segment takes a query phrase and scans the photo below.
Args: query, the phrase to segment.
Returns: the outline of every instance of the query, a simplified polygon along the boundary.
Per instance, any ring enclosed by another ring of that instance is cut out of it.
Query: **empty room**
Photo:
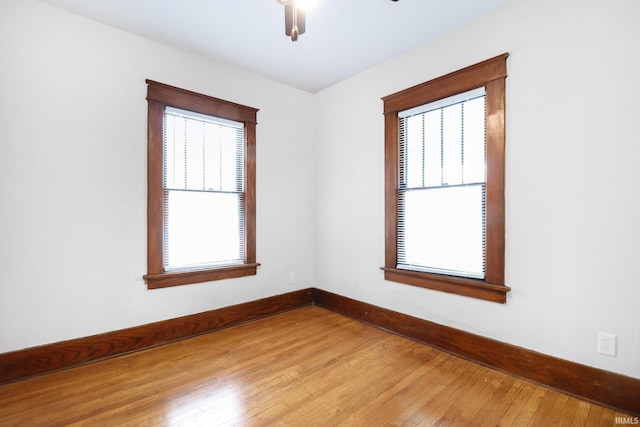
[[[640,424],[640,166],[640,3],[636,0],[314,0],[0,0],[0,426],[198,426],[232,425],[611,426]]]

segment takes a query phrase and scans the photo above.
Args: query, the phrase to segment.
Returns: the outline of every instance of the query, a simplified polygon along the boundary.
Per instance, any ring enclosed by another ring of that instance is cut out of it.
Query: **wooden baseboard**
[[[314,304],[383,329],[462,357],[469,360],[542,384],[577,397],[635,415],[640,415],[640,380],[554,357],[438,324],[380,307],[314,288]]]
[[[217,330],[311,304],[313,299],[313,289],[306,289],[205,312],[111,332],[0,354],[0,384],[11,382],[100,360],[160,345]]]
[[[640,416],[640,380],[561,359],[476,335],[318,289],[310,288],[210,311],[112,332],[0,354],[0,384],[7,383],[120,355],[195,336],[311,304],[316,305],[473,361],[553,388],[575,396],[631,414]]]

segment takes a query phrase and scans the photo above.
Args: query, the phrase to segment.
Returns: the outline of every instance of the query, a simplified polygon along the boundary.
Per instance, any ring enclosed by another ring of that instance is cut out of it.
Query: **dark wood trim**
[[[192,284],[225,279],[242,277],[250,275],[256,275],[259,264],[254,262],[249,264],[242,264],[211,269],[174,272],[167,272],[156,274],[149,274],[142,276],[147,284],[148,289],[155,289],[168,287],[187,284]]]
[[[453,72],[384,97],[384,114],[395,113],[412,108],[456,94],[480,87],[493,80],[506,78],[506,60],[509,54],[505,53]]]
[[[640,380],[622,375],[565,360],[456,329],[321,290],[314,288],[314,304],[383,329],[470,360],[544,385],[575,396],[587,400],[635,415],[640,415]]]
[[[163,120],[165,105],[156,101],[148,100],[148,133],[147,156],[147,183],[148,187],[147,208],[147,245],[148,249],[147,264],[147,273],[158,273],[163,271],[163,215],[164,211],[163,182]]]
[[[247,276],[257,274],[256,249],[256,122],[258,109],[223,100],[150,80],[146,80],[147,85],[148,115],[148,154],[147,167],[148,171],[147,212],[147,273],[143,278],[149,289],[153,289]],[[163,164],[164,149],[163,132],[164,115],[167,106],[179,108],[244,123],[245,140],[244,231],[244,262],[241,266],[227,265],[222,267],[199,270],[165,272],[163,254],[165,194],[164,187]]]
[[[385,266],[390,267],[396,267],[397,263],[398,209],[398,195],[397,191],[399,172],[399,165],[398,132],[399,120],[397,114],[387,114],[384,116],[385,124],[385,179]]]
[[[0,384],[11,382],[84,364],[95,361],[145,349],[217,330],[249,321],[258,319],[311,304],[313,299],[313,289],[304,289],[280,295],[200,313],[116,331],[0,354]]]
[[[507,74],[506,61],[509,53],[506,53],[382,98],[383,102],[385,133],[385,264],[383,268],[387,280],[504,304],[510,288],[504,282],[505,226],[505,201],[504,196],[505,178],[505,81]],[[485,234],[485,276],[483,280],[472,280],[446,275],[431,274],[415,270],[411,271],[397,269],[398,209],[402,191],[399,186],[400,175],[399,166],[399,112],[480,87],[485,87],[486,159],[487,164]]]
[[[450,293],[467,296],[493,302],[502,303],[506,303],[506,295],[512,288],[502,285],[494,285],[480,280],[458,277],[446,276],[414,271],[383,267],[385,280],[397,282],[430,289]]]
[[[205,312],[112,332],[0,354],[0,384],[16,381],[184,339],[312,304],[325,308],[374,326],[478,363],[527,379],[575,396],[631,414],[640,416],[640,380],[565,360],[469,333],[318,289],[310,288]]]
[[[486,231],[485,254],[486,265],[485,270],[486,275],[485,282],[504,286],[505,230],[505,141],[506,137],[505,130],[505,79],[501,78],[490,81],[485,85],[486,97],[486,160],[487,164],[486,199]]]
[[[146,82],[148,85],[147,100],[154,101],[177,108],[184,109],[231,120],[246,123],[257,124],[257,109],[206,95],[147,79]]]
[[[245,123],[245,135],[246,139],[245,154],[245,204],[244,208],[245,220],[244,228],[245,232],[245,263],[249,264],[256,263],[256,244],[257,246],[256,237],[256,123]]]

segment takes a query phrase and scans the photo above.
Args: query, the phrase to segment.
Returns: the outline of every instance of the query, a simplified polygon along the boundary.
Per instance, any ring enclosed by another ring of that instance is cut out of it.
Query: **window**
[[[505,302],[509,288],[504,285],[504,228],[505,83],[507,53],[383,98],[385,121],[385,279],[398,282],[498,302]]]
[[[256,274],[257,268],[255,248],[255,149],[256,109],[240,105],[147,80],[148,120],[148,273],[144,277],[149,289],[230,278]]]
[[[465,277],[484,279],[485,186],[485,96],[484,87],[398,113],[399,123],[398,245],[398,268]]]

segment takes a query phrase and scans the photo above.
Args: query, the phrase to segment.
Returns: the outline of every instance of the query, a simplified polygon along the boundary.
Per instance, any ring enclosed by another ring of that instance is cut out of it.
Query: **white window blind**
[[[167,107],[164,116],[164,189],[165,194],[163,254],[166,271],[206,268],[224,265],[242,264],[244,256],[244,124],[184,110]]]
[[[486,154],[485,131],[485,95],[483,87],[399,113],[400,154],[398,232],[398,263],[397,268],[457,276],[483,279],[485,274],[485,222]]]

